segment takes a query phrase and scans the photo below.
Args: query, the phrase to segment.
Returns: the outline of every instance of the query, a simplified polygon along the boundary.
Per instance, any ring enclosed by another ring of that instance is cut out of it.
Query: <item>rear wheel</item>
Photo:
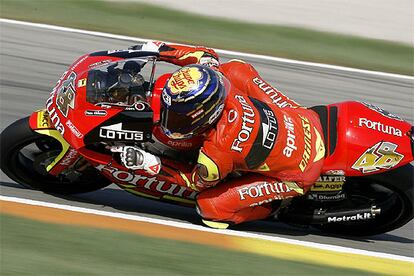
[[[45,165],[51,162],[59,153],[61,149],[60,143],[51,137],[43,135],[33,131],[29,126],[29,116],[15,122],[6,128],[0,135],[0,162],[0,166],[3,172],[12,179],[24,186],[50,193],[67,194],[81,193],[88,192],[100,189],[112,183],[103,176],[94,168],[88,165],[84,166],[81,171],[73,169],[66,172],[56,177],[48,174],[45,169]]]
[[[349,178],[344,188],[348,197],[344,205],[339,206],[342,208],[357,209],[361,207],[374,205],[382,211],[372,219],[350,221],[329,223],[321,225],[313,225],[317,228],[332,233],[357,236],[365,236],[383,233],[399,228],[409,222],[413,217],[413,199],[412,195],[413,189],[413,181],[414,169],[412,165],[408,164],[393,171],[378,175],[373,176]]]

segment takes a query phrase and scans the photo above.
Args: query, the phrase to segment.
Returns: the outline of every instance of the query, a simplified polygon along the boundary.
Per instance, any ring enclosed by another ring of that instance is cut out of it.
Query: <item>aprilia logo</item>
[[[287,157],[291,157],[293,152],[297,150],[297,148],[295,144],[295,138],[296,140],[294,125],[291,117],[284,115],[284,123],[285,127],[287,130],[287,139],[285,148],[283,150],[283,155],[285,155]]]

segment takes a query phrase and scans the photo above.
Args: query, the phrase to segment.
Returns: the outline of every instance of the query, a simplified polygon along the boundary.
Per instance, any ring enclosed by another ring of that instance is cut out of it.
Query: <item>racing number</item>
[[[68,109],[69,107],[73,109],[74,108],[75,94],[75,85],[76,73],[72,72],[66,80],[64,81],[59,89],[58,94],[56,100],[56,104],[58,108],[65,117],[67,117],[68,113]]]
[[[362,171],[362,173],[368,173],[380,170],[381,169],[389,169],[397,165],[404,157],[404,156],[396,151],[398,145],[388,142],[380,142],[370,148],[356,161],[352,167],[354,169]]]

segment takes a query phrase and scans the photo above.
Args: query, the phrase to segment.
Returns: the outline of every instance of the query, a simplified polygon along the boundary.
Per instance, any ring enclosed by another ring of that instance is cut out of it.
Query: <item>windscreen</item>
[[[154,63],[146,66],[148,59],[127,59],[107,64],[93,69],[88,72],[87,81],[87,89],[86,94],[88,102],[94,104],[107,104],[128,105],[133,103],[136,99],[145,100],[149,93],[150,87],[152,68],[145,68],[148,67],[153,67]]]

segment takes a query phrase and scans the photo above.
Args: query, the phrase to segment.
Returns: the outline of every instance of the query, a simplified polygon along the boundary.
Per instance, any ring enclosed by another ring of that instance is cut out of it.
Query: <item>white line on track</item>
[[[347,72],[351,72],[355,73],[373,75],[383,77],[397,78],[398,79],[414,80],[413,76],[404,75],[359,69],[347,67],[317,63],[301,61],[289,59],[253,54],[218,49],[215,49],[217,53],[240,57],[252,58],[290,64],[309,66]],[[8,19],[0,18],[0,23],[5,23],[28,26],[52,30],[76,33],[89,35],[130,41],[143,42],[153,41],[153,39],[140,38],[99,32],[77,29],[45,24],[36,23],[21,21],[12,20]]]
[[[0,195],[0,200],[25,204],[52,208],[77,212],[123,219],[134,221],[146,222],[180,228],[221,234],[225,235],[238,237],[253,238],[275,242],[303,246],[311,248],[319,249],[350,254],[356,254],[387,259],[411,262],[414,262],[414,258],[403,256],[390,254],[357,249],[333,245],[324,244],[278,237],[244,232],[232,230],[218,230],[182,222],[168,221],[136,215],[132,215],[114,212],[103,211],[92,209],[67,205],[38,201],[27,199]]]

